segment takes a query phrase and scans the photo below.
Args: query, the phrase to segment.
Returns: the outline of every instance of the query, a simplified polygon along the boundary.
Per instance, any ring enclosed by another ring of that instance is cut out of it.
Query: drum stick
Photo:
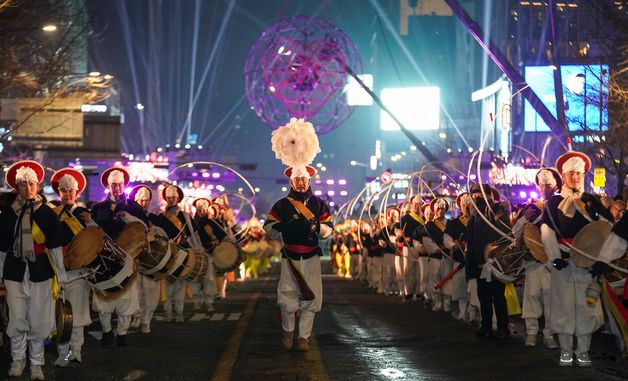
[[[439,289],[450,280],[451,280],[456,273],[457,273],[465,266],[464,263],[460,263],[460,264],[446,275],[438,284],[434,286],[434,289],[438,290]]]

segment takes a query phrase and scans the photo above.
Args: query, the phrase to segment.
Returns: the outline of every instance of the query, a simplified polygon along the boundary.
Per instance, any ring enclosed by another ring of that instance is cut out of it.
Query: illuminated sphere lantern
[[[314,124],[317,134],[325,134],[336,128],[351,115],[352,109],[347,103],[344,91],[348,76],[346,68],[350,68],[356,73],[362,73],[362,63],[356,47],[344,32],[327,20],[314,17],[299,16],[281,21],[267,29],[255,42],[249,52],[244,71],[245,88],[247,97],[251,107],[260,118],[273,129],[285,124],[293,117],[304,118]]]

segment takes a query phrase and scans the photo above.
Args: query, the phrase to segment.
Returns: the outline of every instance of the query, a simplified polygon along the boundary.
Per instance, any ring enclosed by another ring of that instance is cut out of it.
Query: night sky
[[[397,87],[431,85],[441,87],[441,103],[454,118],[478,117],[476,106],[471,104],[468,94],[481,85],[464,79],[468,76],[461,70],[456,70],[456,43],[461,27],[454,17],[415,17],[410,19],[410,35],[399,37],[399,0],[378,1],[379,13],[370,1],[361,0],[325,1],[252,0],[236,1],[88,1],[90,17],[94,30],[89,46],[90,69],[113,74],[118,81],[124,125],[123,152],[141,154],[175,141],[185,126],[191,104],[197,101],[190,115],[191,130],[198,135],[198,143],[209,149],[206,159],[222,162],[257,163],[258,169],[243,174],[264,191],[280,191],[274,180],[282,177],[283,167],[270,149],[270,129],[251,111],[244,92],[243,69],[249,49],[262,31],[280,19],[300,15],[323,17],[339,26],[357,45],[366,72],[374,75],[377,94],[384,87]],[[388,149],[408,149],[411,143],[400,133],[379,131],[379,108],[374,105],[356,108],[352,116],[337,130],[320,138],[322,151],[316,159],[326,165],[328,178],[347,178],[352,192],[360,189],[368,169],[348,166],[351,160],[367,163],[374,150],[374,141],[381,138]],[[435,149],[442,148],[436,131],[420,135]],[[415,151],[416,159],[416,167],[422,158]],[[142,111],[134,107],[139,103],[145,106]]]

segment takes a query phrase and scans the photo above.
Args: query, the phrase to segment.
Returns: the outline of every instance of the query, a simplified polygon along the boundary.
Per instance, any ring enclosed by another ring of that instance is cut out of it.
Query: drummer
[[[63,168],[52,175],[51,181],[52,189],[61,197],[61,205],[53,209],[62,222],[62,245],[67,246],[78,233],[86,227],[88,223],[93,223],[89,210],[77,204],[77,199],[86,187],[86,179],[83,173],[73,168]],[[89,303],[90,287],[87,281],[82,276],[85,270],[68,270],[67,274],[70,281],[60,285],[64,291],[64,296],[70,303],[72,307],[72,331],[70,341],[57,346],[59,356],[55,362],[55,366],[66,367],[70,361],[82,362],[81,352],[84,341],[84,327],[89,326],[91,322]]]
[[[456,198],[455,203],[461,214],[457,217],[450,220],[447,224],[443,238],[443,244],[450,254],[455,263],[456,267],[461,265],[464,266],[466,250],[466,231],[472,200],[469,192],[461,192]],[[452,288],[452,301],[458,301],[458,320],[468,320],[467,309],[469,301],[467,291],[467,284],[464,270],[456,273],[451,280]]]
[[[438,311],[442,310],[448,313],[451,309],[451,300],[452,290],[451,281],[439,290],[435,290],[434,286],[439,283],[443,276],[450,272],[453,268],[453,262],[448,258],[443,255],[444,251],[444,233],[449,220],[444,216],[449,209],[449,202],[440,196],[431,201],[429,208],[433,217],[431,221],[426,222],[425,227],[426,235],[422,238],[422,242],[429,254],[429,264],[427,273],[428,277],[427,288],[433,302],[432,311]]]
[[[151,332],[151,323],[154,312],[159,303],[160,293],[160,281],[140,273],[137,284],[140,309],[134,316],[130,327],[136,328],[140,327],[141,332],[147,334]],[[150,219],[151,213],[147,210],[152,200],[152,190],[146,185],[141,184],[133,187],[129,194],[129,198],[139,204],[147,218]],[[162,231],[165,238],[166,233]]]
[[[419,282],[419,268],[418,264],[419,252],[419,246],[413,244],[413,236],[418,227],[424,225],[425,222],[419,214],[421,199],[420,195],[412,195],[409,201],[406,214],[402,216],[400,222],[403,233],[404,242],[404,246],[402,250],[403,257],[404,283],[404,300],[412,299],[414,301],[418,300],[418,295],[420,291]]]
[[[183,190],[179,187],[175,185],[168,185],[162,189],[162,196],[166,202],[165,210],[161,213],[153,218],[152,222],[166,231],[168,238],[185,247],[192,247],[192,243],[189,239],[196,231],[194,224],[187,213],[178,206],[184,196]],[[184,321],[183,315],[187,282],[184,278],[177,278],[167,284],[167,294],[164,306],[165,314],[164,321],[169,322],[173,320],[172,310],[174,305],[176,316],[175,321],[179,323]]]
[[[525,346],[530,347],[535,347],[539,328],[539,317],[545,316],[545,326],[543,330],[544,342],[547,348],[554,349],[559,348],[550,332],[551,310],[550,306],[551,292],[551,276],[546,266],[535,260],[525,260],[525,278],[523,298],[522,318],[525,322],[526,330]],[[540,226],[545,201],[550,199],[562,186],[562,178],[555,168],[541,168],[536,174],[535,180],[543,200],[532,202],[525,207],[523,215],[513,228],[516,240],[523,236],[523,224],[529,223]]]
[[[108,190],[108,195],[105,200],[95,205],[92,209],[92,218],[108,235],[110,239],[115,240],[124,228],[129,218],[138,219],[147,224],[148,220],[140,205],[126,197],[125,188],[130,178],[129,174],[123,167],[112,167],[105,170],[100,177],[101,184]],[[101,342],[103,346],[112,346],[114,335],[111,323],[111,316],[114,311],[118,314],[117,335],[116,342],[118,346],[127,346],[127,334],[131,321],[132,315],[139,310],[139,301],[136,283],[134,282],[130,289],[117,299],[105,301],[96,294],[93,299],[93,309],[98,312],[103,331]]]
[[[213,249],[218,243],[211,226],[210,220],[213,216],[215,212],[211,205],[211,200],[204,198],[198,198],[192,203],[196,210],[194,218],[194,222],[198,229],[199,237],[202,245],[210,259],[208,269],[202,279],[194,283],[193,292],[195,303],[195,309],[201,309],[205,303],[207,313],[215,310],[213,304],[214,299],[217,294],[214,269],[211,259],[211,254]]]
[[[9,320],[6,332],[10,339],[12,360],[8,373],[9,377],[20,377],[26,365],[26,353],[28,345],[31,380],[44,380],[43,367],[45,359],[44,352],[44,341],[49,335],[54,324],[53,320],[54,312],[52,290],[52,278],[56,275],[59,283],[65,283],[67,279],[63,261],[61,224],[57,216],[38,193],[39,185],[43,180],[45,172],[43,167],[35,161],[25,160],[14,163],[7,171],[5,177],[6,183],[16,191],[18,197],[9,205],[4,205],[0,210],[0,279],[3,275],[6,291],[6,298],[9,310]]]
[[[557,158],[556,168],[562,177],[563,183],[559,194],[551,197],[546,203],[543,215],[541,230],[543,245],[548,258],[547,266],[552,266],[551,275],[551,329],[558,334],[560,349],[559,366],[572,366],[574,362],[573,349],[573,335],[577,336],[577,345],[574,355],[578,366],[591,367],[591,361],[588,352],[592,333],[600,327],[601,308],[599,301],[594,308],[587,305],[585,291],[592,278],[586,269],[575,266],[570,259],[570,245],[577,233],[589,223],[600,218],[612,219],[608,210],[604,209],[596,196],[586,193],[584,187],[585,175],[591,166],[591,159],[582,152],[570,151]]]
[[[210,222],[214,234],[219,241],[235,236],[239,232],[240,228],[236,223],[233,211],[230,207],[227,199],[225,195],[221,195],[212,199],[212,206],[215,212],[213,218],[210,218]],[[235,282],[235,271],[220,272],[216,271],[216,281],[219,294],[222,299],[226,298],[227,287],[229,282]]]

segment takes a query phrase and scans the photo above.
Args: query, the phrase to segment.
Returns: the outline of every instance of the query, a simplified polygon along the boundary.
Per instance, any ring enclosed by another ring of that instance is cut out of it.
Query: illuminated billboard
[[[566,118],[570,131],[580,131],[586,128],[590,130],[606,130],[608,126],[608,115],[606,107],[608,76],[608,65],[562,65],[561,72]],[[547,66],[526,66],[524,73],[526,81],[543,102],[552,114],[556,116],[555,88],[553,75],[554,71],[553,67]],[[524,126],[526,132],[549,132],[550,130],[528,101],[526,99],[524,111]]]
[[[384,104],[401,122],[407,129],[416,131],[423,130],[437,130],[439,127],[440,103],[440,88],[436,87],[409,87],[405,88],[384,88],[381,93],[381,99]],[[396,131],[400,130],[398,126],[392,118],[383,109],[380,113],[380,128],[384,131]]]

